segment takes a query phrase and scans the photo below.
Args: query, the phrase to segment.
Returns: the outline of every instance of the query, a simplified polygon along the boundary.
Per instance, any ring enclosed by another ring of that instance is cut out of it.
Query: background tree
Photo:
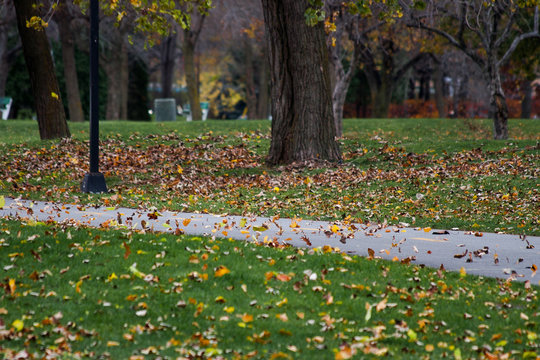
[[[416,11],[405,2],[401,3],[411,16],[411,26],[435,33],[445,39],[450,44],[464,53],[481,68],[487,81],[490,95],[490,110],[494,123],[494,139],[508,139],[507,121],[508,117],[508,108],[501,80],[501,67],[507,62],[519,43],[529,38],[540,36],[538,30],[539,22],[538,1],[528,1],[500,0],[487,2],[482,0],[444,1],[427,0],[422,2],[414,2],[421,7],[426,9],[420,12]],[[525,18],[533,19],[531,21],[522,20]],[[531,6],[534,2],[536,6]]]
[[[298,162],[302,163],[319,160],[340,161],[341,155],[336,138],[332,104],[328,54],[324,29],[320,14],[311,12],[310,0],[262,0],[264,17],[268,35],[268,46],[271,74],[272,122],[272,138],[267,162],[272,165]],[[306,10],[310,21],[310,15],[314,15],[310,26],[306,21]]]
[[[174,73],[177,51],[177,43],[178,35],[175,30],[174,32],[163,39],[160,45],[160,60],[161,80],[161,84],[162,98],[172,98],[172,90],[174,79]]]
[[[46,24],[47,17],[40,13],[44,3],[36,0],[18,0],[14,2],[18,27],[25,59],[29,74],[35,101],[38,122],[41,139],[50,139],[66,137],[70,136],[56,76],[50,50],[50,46],[44,28]],[[51,7],[45,6],[46,11]]]
[[[14,8],[11,2],[9,2],[0,5],[0,97],[6,96],[6,86],[7,78],[11,68],[14,63],[17,56],[21,51],[22,49],[17,32],[17,26]]]
[[[183,11],[191,13],[191,25],[183,30],[183,36],[182,49],[184,64],[184,71],[186,79],[191,115],[193,121],[202,120],[202,112],[200,104],[199,78],[199,74],[195,59],[196,46],[206,18],[206,13],[202,13],[191,6],[188,5],[183,7]]]
[[[325,29],[328,35],[327,43],[331,67],[333,113],[337,137],[341,137],[343,133],[342,127],[343,109],[347,95],[348,90],[353,77],[356,72],[360,56],[359,48],[360,34],[360,15],[352,13],[345,2],[338,0],[327,0],[325,4],[325,9],[328,18],[325,23]]]
[[[54,15],[54,20],[58,25],[59,32],[62,49],[64,76],[70,121],[76,122],[80,122],[84,121],[84,114],[82,108],[75,56],[75,45],[74,28],[72,24],[76,19],[82,17],[79,8],[73,5],[72,1],[68,0],[64,0],[57,5]]]

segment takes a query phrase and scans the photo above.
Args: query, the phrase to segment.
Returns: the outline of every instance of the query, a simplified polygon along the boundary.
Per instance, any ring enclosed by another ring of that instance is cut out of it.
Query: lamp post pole
[[[84,177],[81,187],[82,192],[87,193],[100,193],[107,192],[107,188],[104,176],[99,170],[99,0],[90,0],[90,170]]]

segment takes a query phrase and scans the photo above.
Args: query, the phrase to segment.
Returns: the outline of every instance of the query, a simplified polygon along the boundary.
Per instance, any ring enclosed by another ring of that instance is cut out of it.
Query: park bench
[[[0,110],[2,115],[2,119],[5,120],[7,120],[9,115],[10,110],[13,100],[12,98],[8,97],[0,97]]]
[[[204,122],[207,118],[209,111],[209,102],[201,102],[200,105],[201,105],[202,115],[202,119]],[[185,104],[183,108],[183,114],[187,119],[187,121],[192,121],[190,106],[189,104]]]

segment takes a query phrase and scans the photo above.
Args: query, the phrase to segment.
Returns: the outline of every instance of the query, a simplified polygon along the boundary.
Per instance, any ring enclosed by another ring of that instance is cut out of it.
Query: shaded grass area
[[[270,141],[270,121],[209,121],[201,123],[172,122],[168,123],[102,122],[102,168],[112,193],[106,196],[91,196],[79,193],[80,182],[87,171],[88,148],[85,142],[88,124],[71,124],[74,139],[61,142],[39,142],[27,129],[31,122],[6,122],[0,132],[0,194],[27,198],[111,206],[144,207],[154,206],[174,210],[251,215],[293,217],[327,220],[350,219],[357,222],[401,222],[416,226],[540,235],[539,185],[540,165],[540,120],[511,120],[509,125],[511,141],[491,141],[491,120],[443,119],[345,120],[345,136],[341,141],[345,164],[303,168],[293,166],[269,168],[264,164]]]
[[[328,248],[311,250],[275,248],[218,238],[214,239],[164,234],[77,228],[57,224],[27,223],[0,220],[0,255],[3,267],[0,298],[0,353],[9,358],[24,350],[37,357],[88,358],[135,359],[164,357],[215,358],[290,358],[345,359],[355,355],[362,357],[389,356],[393,358],[417,358],[423,355],[433,358],[461,358],[486,357],[535,358],[539,353],[539,330],[538,287],[530,284],[506,282],[379,260],[351,257]]]

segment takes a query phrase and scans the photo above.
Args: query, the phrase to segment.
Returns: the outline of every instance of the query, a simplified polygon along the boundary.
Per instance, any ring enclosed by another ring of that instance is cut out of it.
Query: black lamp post
[[[81,187],[82,192],[87,193],[100,193],[107,192],[107,188],[104,176],[99,170],[99,89],[98,85],[99,81],[99,0],[90,0],[90,170],[84,177]]]

